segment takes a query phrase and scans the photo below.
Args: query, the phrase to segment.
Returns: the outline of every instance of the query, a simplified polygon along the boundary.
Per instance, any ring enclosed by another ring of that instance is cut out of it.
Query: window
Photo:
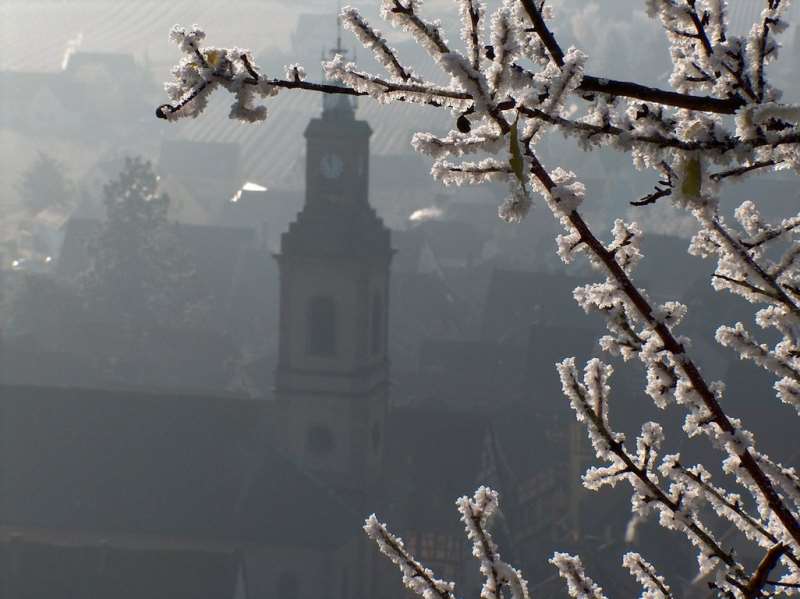
[[[379,354],[383,343],[383,304],[382,299],[379,293],[375,293],[372,300],[371,313],[371,341],[370,346],[372,355]]]
[[[321,425],[313,425],[308,430],[306,440],[306,451],[312,455],[319,457],[325,456],[333,451],[335,447],[335,440],[333,434],[329,428]]]
[[[323,296],[316,296],[311,299],[308,306],[307,329],[307,351],[310,355],[323,356],[331,356],[336,354],[336,307],[332,298]]]

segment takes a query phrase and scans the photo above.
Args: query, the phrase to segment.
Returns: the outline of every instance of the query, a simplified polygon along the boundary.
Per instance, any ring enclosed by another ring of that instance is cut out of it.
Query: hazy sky
[[[65,52],[70,46],[90,51],[112,51],[132,53],[139,58],[146,56],[156,65],[163,63],[165,69],[176,54],[166,39],[169,28],[176,23],[199,23],[208,29],[210,40],[219,45],[239,45],[259,52],[270,46],[286,51],[300,13],[334,13],[337,5],[336,0],[230,0],[226,2],[195,0],[70,0],[1,0],[0,5],[1,69],[26,70],[54,70],[60,67]],[[616,47],[623,54],[626,45],[618,46],[621,38],[635,44],[640,50],[629,55],[642,56],[640,42],[654,39],[650,34],[656,24],[645,20],[639,2],[608,2],[600,9],[598,3],[573,0],[555,0],[558,17],[555,27],[568,44],[578,36],[583,40],[583,46],[599,60],[613,65],[620,62],[619,57],[606,61],[601,57]],[[453,0],[428,0],[423,7],[426,13],[447,23],[454,10]],[[377,3],[372,0],[349,0],[368,15],[375,16]],[[325,41],[311,38],[307,43],[314,48]],[[618,8],[623,4],[629,6],[624,11]],[[457,35],[452,27],[451,36]],[[656,36],[664,49],[663,41]]]
[[[199,23],[208,30],[210,44],[247,47],[259,54],[269,49],[290,53],[290,41],[300,14],[333,14],[337,7],[337,0],[182,0],[0,0],[0,69],[46,71],[60,68],[66,50],[71,47],[89,51],[109,51],[131,53],[139,59],[148,58],[158,76],[165,77],[178,54],[166,38],[171,25]],[[589,54],[591,71],[613,77],[642,79],[652,84],[665,83],[669,66],[666,44],[658,23],[646,17],[643,0],[617,0],[602,2],[594,0],[551,0],[557,16],[552,25],[564,46],[577,45]],[[425,0],[423,13],[442,20],[448,27],[451,38],[457,37],[454,0]],[[730,8],[733,19],[747,25],[763,4],[761,0],[737,0]],[[356,5],[396,42],[403,38],[377,19],[377,0],[346,0],[340,3]],[[332,22],[328,39],[322,39],[310,32],[303,43],[316,51],[333,40],[335,28]],[[311,74],[317,65],[306,65]],[[499,1],[489,0],[490,8]]]
[[[58,72],[68,51],[115,52],[131,54],[141,63],[147,60],[155,83],[165,82],[180,53],[168,40],[168,33],[173,24],[199,24],[207,30],[209,45],[250,47],[267,75],[283,76],[283,65],[300,60],[313,80],[320,78],[319,52],[334,43],[337,0],[29,0],[0,0],[0,70]],[[633,80],[665,88],[670,70],[666,40],[659,24],[645,15],[644,0],[551,0],[557,14],[552,24],[563,46],[577,45],[589,55],[588,71],[594,75]],[[20,174],[30,163],[40,146],[64,160],[72,176],[80,176],[96,158],[90,148],[77,153],[60,139],[23,140],[4,130],[0,170],[0,184],[12,190]],[[394,113],[365,101],[359,113],[374,126],[373,150],[377,155],[409,151],[411,129],[435,130],[432,116],[417,110],[412,117],[398,113],[411,111],[408,107],[395,108]],[[296,133],[297,151],[281,152],[279,168],[288,168],[299,155],[302,125],[319,110],[319,98],[284,95],[269,103],[279,117],[268,124],[271,136],[279,125],[292,121],[285,139]],[[240,132],[225,119],[229,99],[220,97],[213,101],[221,106],[219,113],[197,121],[170,126],[169,132],[187,139],[229,141]],[[355,5],[402,50],[400,56],[414,63],[421,53],[377,17],[377,0],[342,0]],[[423,13],[443,21],[455,46],[458,35],[454,0],[425,0]],[[732,15],[740,31],[753,19],[763,0],[738,0],[730,3]],[[311,30],[297,30],[298,18],[307,14],[328,15],[331,24]],[[784,43],[797,51],[796,28],[783,35]],[[358,52],[358,62],[372,70],[367,51]],[[357,44],[347,31],[342,39],[348,48]],[[797,88],[796,76],[778,78]],[[793,61],[784,59],[782,69],[791,69]],[[155,90],[151,103],[164,99]],[[796,90],[789,89],[788,98],[796,97]],[[490,9],[500,0],[489,0]],[[439,71],[430,67],[431,77]],[[796,4],[792,16],[799,15]]]

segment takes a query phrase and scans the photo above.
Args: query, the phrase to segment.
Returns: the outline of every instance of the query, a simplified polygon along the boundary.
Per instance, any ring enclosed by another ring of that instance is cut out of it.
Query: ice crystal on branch
[[[569,594],[576,599],[607,599],[603,591],[591,578],[586,575],[581,561],[579,557],[569,555],[565,553],[556,553],[550,561],[558,570],[560,576],[566,580],[568,587]]]
[[[502,599],[502,589],[507,589],[512,599],[529,599],[527,583],[520,572],[502,560],[490,532],[491,523],[499,507],[499,496],[494,490],[481,486],[472,497],[460,497],[456,503],[469,540],[473,543],[473,555],[478,561],[480,571],[485,581],[480,595],[481,599]],[[454,599],[454,583],[436,579],[432,571],[426,568],[409,553],[401,540],[393,535],[372,515],[367,519],[364,529],[368,536],[376,542],[379,548],[400,570],[406,587],[425,599]]]
[[[679,333],[686,306],[670,300],[658,306],[634,281],[636,269],[647,265],[638,246],[644,231],[634,222],[615,221],[609,242],[601,241],[580,213],[587,192],[567,165],[543,165],[536,146],[554,132],[573,138],[582,149],[626,152],[635,168],[652,171],[657,178],[652,192],[632,204],[641,207],[665,200],[696,218],[699,228],[689,252],[718,262],[711,282],[715,290],[738,294],[755,305],[754,323],[779,337],[772,345],[763,342],[742,323],[720,323],[717,341],[774,376],[777,397],[800,412],[800,214],[769,223],[751,201],[743,204],[729,223],[719,215],[721,186],[755,172],[800,171],[800,106],[781,102],[781,92],[769,78],[769,64],[778,58],[787,0],[764,0],[762,13],[744,36],[730,30],[726,0],[643,0],[649,14],[660,21],[668,40],[673,68],[668,91],[587,73],[586,53],[574,47],[564,51],[550,28],[553,12],[544,0],[502,0],[491,15],[482,0],[458,0],[454,12],[460,20],[460,40],[447,41],[441,24],[426,18],[422,0],[379,0],[380,14],[392,27],[408,33],[450,80],[445,86],[421,80],[388,43],[387,38],[353,7],[343,8],[341,20],[386,70],[386,74],[370,73],[336,55],[324,64],[326,77],[336,84],[307,82],[300,67],[291,65],[284,80],[263,75],[246,49],[205,47],[203,30],[176,27],[170,35],[183,54],[166,89],[170,102],[158,108],[158,116],[170,119],[198,116],[212,91],[220,86],[236,96],[230,117],[251,121],[265,118],[266,108],[258,102],[284,89],[368,96],[381,103],[404,102],[436,106],[454,125],[447,134],[416,133],[411,144],[432,159],[431,175],[448,186],[504,182],[510,191],[497,213],[511,224],[527,218],[535,195],[541,196],[563,228],[557,239],[557,253],[566,263],[585,256],[600,278],[575,289],[574,298],[585,311],[603,314],[609,332],[599,340],[602,350],[645,366],[644,390],[660,409],[674,402],[685,412],[684,433],[705,436],[721,453],[723,471],[758,508],[752,513],[743,508],[745,499],[713,482],[704,465],[685,467],[676,453],[657,460],[665,436],[658,423],[646,423],[632,448],[609,420],[611,366],[592,359],[580,377],[572,358],[557,365],[565,394],[587,431],[601,465],[589,468],[583,482],[593,489],[626,481],[633,489],[631,531],[653,511],[663,526],[681,533],[697,548],[699,568],[718,595],[744,598],[793,593],[800,578],[800,483],[796,472],[760,453],[753,435],[722,406],[724,383],[708,381],[692,356],[690,340]],[[528,596],[522,575],[501,560],[488,528],[497,507],[497,494],[481,487],[473,498],[460,498],[458,505],[485,579],[483,599],[497,599],[504,585],[519,599]],[[453,598],[453,584],[436,579],[373,517],[365,530],[401,570],[407,585],[423,597]],[[751,572],[717,539],[704,519],[717,517],[735,525],[764,556]],[[559,553],[552,559],[574,597],[600,598],[603,591],[585,574],[579,559]],[[628,553],[623,563],[644,588],[644,598],[669,598],[671,588],[639,554]]]
[[[445,581],[435,578],[433,572],[422,565],[407,551],[402,541],[387,530],[384,524],[380,523],[374,513],[367,520],[364,526],[366,534],[375,541],[379,548],[401,571],[403,578],[403,583],[411,590],[425,599],[455,599],[453,594],[454,583]]]
[[[628,552],[623,557],[623,566],[627,568],[642,586],[645,590],[640,599],[672,599],[670,588],[666,583],[663,577],[659,576],[654,567],[637,553],[633,552]]]
[[[171,121],[181,117],[196,117],[206,108],[209,95],[221,85],[235,96],[235,102],[231,105],[230,118],[252,122],[266,119],[266,107],[256,104],[257,99],[276,95],[279,89],[260,77],[248,50],[233,48],[200,47],[200,43],[205,37],[206,33],[195,24],[190,31],[176,25],[170,33],[170,39],[179,46],[184,55],[180,61],[171,71],[175,81],[165,84],[165,89],[172,102],[158,107],[156,115]]]

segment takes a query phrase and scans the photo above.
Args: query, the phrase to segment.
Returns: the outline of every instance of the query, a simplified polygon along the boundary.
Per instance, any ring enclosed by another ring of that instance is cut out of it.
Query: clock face
[[[338,179],[342,175],[344,168],[344,164],[342,160],[337,154],[324,154],[320,163],[320,171],[323,177],[330,180]]]

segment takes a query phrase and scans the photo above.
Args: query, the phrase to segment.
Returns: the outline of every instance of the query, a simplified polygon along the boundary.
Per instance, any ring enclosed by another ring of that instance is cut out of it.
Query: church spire
[[[323,94],[322,98],[323,102],[323,117],[340,117],[354,118],[357,101],[355,97],[342,94]],[[336,45],[329,52],[331,60],[338,54],[346,59],[348,51],[342,45],[341,0],[337,0],[336,28]]]
[[[340,54],[345,55],[346,51],[341,44],[341,32],[342,28],[341,19],[341,0],[337,0],[337,14],[336,18],[337,26],[337,39],[336,48],[332,52]]]
[[[368,199],[370,126],[353,116],[352,104],[326,106],[321,117],[311,119],[306,130],[306,203],[296,219],[282,236],[280,254],[276,255],[280,271],[280,324],[278,361],[275,378],[276,408],[284,414],[277,421],[286,424],[277,433],[285,453],[296,456],[302,468],[330,485],[361,511],[365,508],[381,473],[384,422],[388,399],[388,314],[390,263],[392,256],[390,233],[370,205]],[[340,34],[332,53],[343,52]],[[346,94],[323,97],[349,100]]]

